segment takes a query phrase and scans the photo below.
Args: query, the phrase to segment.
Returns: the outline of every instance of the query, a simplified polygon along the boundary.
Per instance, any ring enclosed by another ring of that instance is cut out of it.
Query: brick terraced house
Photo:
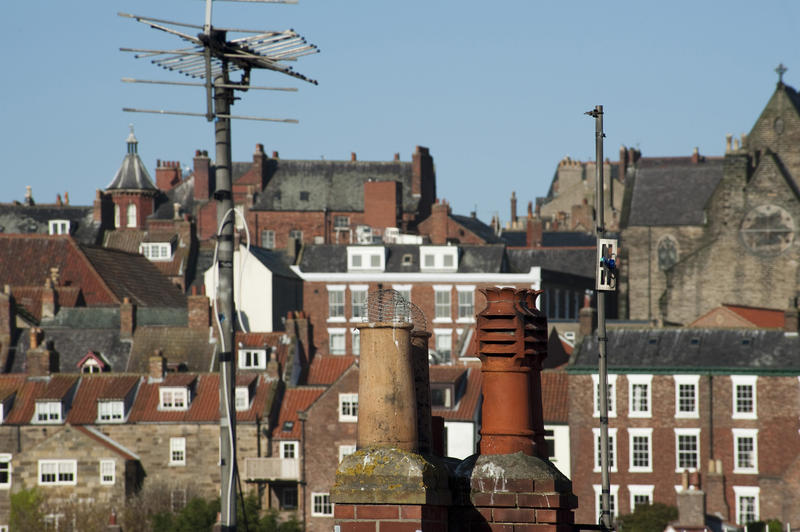
[[[784,523],[798,522],[800,504],[800,363],[797,357],[800,347],[794,315],[795,330],[679,328],[667,329],[609,329],[609,390],[610,476],[613,516],[630,513],[637,505],[658,502],[675,505],[683,471],[699,473],[700,487],[705,493],[707,514],[719,514],[723,520],[743,526],[752,521],[777,519]],[[599,513],[600,473],[597,355],[597,336],[587,336],[575,353],[569,372],[569,417],[573,485],[580,502],[575,518],[580,522],[596,522]]]

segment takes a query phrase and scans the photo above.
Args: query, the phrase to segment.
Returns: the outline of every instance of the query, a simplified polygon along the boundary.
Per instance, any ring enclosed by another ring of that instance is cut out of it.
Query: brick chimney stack
[[[437,245],[445,245],[447,242],[449,227],[450,206],[446,201],[437,199],[432,206],[430,232],[429,237],[432,244]]]
[[[510,225],[510,229],[516,228],[518,220],[517,219],[517,199],[514,191],[512,191],[510,202],[511,212]]]
[[[207,151],[197,150],[193,159],[194,175],[194,199],[199,200],[206,200],[210,199],[214,189],[214,185],[212,177],[210,161]]]
[[[530,217],[528,217],[526,221],[526,247],[533,248],[541,247],[542,243],[543,227],[541,219]]]
[[[41,304],[41,317],[44,319],[54,317],[58,309],[58,295],[52,279],[48,277],[45,281],[42,291]]]
[[[43,342],[43,334],[41,329],[37,328],[30,328],[29,337],[30,346],[25,356],[26,370],[28,376],[35,377],[39,377],[48,376],[59,371],[59,359],[58,355],[52,348],[52,344],[48,342]]]
[[[189,329],[203,330],[207,330],[211,324],[211,312],[209,298],[202,294],[198,295],[196,286],[192,286],[191,295],[187,297],[188,325]]]
[[[148,377],[151,382],[160,382],[164,377],[166,373],[166,359],[163,355],[163,352],[158,348],[149,359],[149,372]]]
[[[597,326],[597,312],[591,305],[591,295],[587,293],[584,296],[584,300],[582,308],[579,311],[579,328],[576,342],[580,342],[582,338],[591,335]]]
[[[130,302],[130,298],[124,296],[123,301],[120,305],[120,337],[124,339],[132,339],[136,324],[136,306]]]
[[[5,285],[4,289],[0,294],[0,361],[1,367],[5,367],[12,336],[15,331],[15,319],[12,295],[10,285]]]
[[[180,162],[176,161],[165,161],[157,160],[156,177],[156,185],[161,191],[166,192],[172,189],[180,183],[182,178],[182,174]]]
[[[678,523],[672,528],[681,529],[702,529],[705,525],[706,507],[705,494],[700,488],[699,473],[696,472],[691,474],[687,471],[683,471],[682,476],[682,489],[677,493],[678,519]]]

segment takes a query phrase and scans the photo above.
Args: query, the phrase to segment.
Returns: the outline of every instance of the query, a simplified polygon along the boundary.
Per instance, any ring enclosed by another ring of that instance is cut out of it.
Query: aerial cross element
[[[775,68],[775,72],[779,75],[779,84],[782,84],[782,80],[783,76],[788,69],[781,63]]]
[[[230,119],[245,119],[297,123],[297,120],[230,115],[230,106],[234,103],[233,90],[246,91],[250,89],[297,91],[292,88],[258,87],[249,85],[252,69],[268,69],[317,85],[316,81],[296,72],[284,63],[306,55],[318,53],[319,49],[292,30],[270,32],[255,30],[216,28],[212,25],[212,0],[205,0],[205,22],[203,26],[123,13],[117,13],[189,42],[189,47],[164,50],[121,48],[124,52],[135,52],[137,58],[146,58],[159,67],[180,73],[203,82],[152,81],[122,78],[127,82],[206,87],[206,113],[123,108],[123,111],[205,117],[209,121],[215,120],[216,166],[217,235],[217,263],[218,279],[214,299],[214,315],[219,332],[220,406],[221,531],[236,531],[236,439],[234,401],[235,366],[233,362],[235,318],[233,292],[233,230],[236,213],[233,208],[231,189],[231,151]],[[296,3],[296,0],[227,0],[263,3]],[[242,71],[241,80],[233,83],[229,77],[232,71]],[[227,40],[227,33],[252,34],[242,38]],[[190,28],[202,30],[196,35],[188,34],[177,28]]]

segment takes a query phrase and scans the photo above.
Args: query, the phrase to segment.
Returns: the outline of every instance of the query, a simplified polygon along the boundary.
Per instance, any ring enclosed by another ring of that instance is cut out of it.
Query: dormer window
[[[453,404],[453,388],[451,385],[431,384],[431,406],[435,408],[452,408]]]
[[[49,220],[48,227],[50,235],[58,235],[69,234],[70,226],[70,220],[55,220]]]
[[[189,398],[188,388],[184,387],[161,387],[159,390],[159,410],[183,411],[188,410]]]
[[[419,251],[421,260],[420,261],[422,271],[456,272],[458,269],[458,246],[420,246]]]
[[[151,261],[167,261],[172,259],[172,245],[168,242],[151,242],[140,244],[139,252]]]
[[[15,397],[16,392],[12,392],[9,394],[0,401],[0,423],[4,423],[6,416],[11,409],[13,405]]]
[[[103,423],[123,423],[125,416],[124,402],[120,400],[107,401],[98,401],[98,422]]]
[[[42,424],[57,424],[62,423],[63,419],[62,404],[60,401],[37,401],[35,407],[35,414],[32,422]]]
[[[266,349],[245,349],[239,348],[239,369],[266,369],[267,353]]]
[[[348,246],[347,250],[348,260],[348,271],[385,271],[385,266],[386,252],[384,246]]]

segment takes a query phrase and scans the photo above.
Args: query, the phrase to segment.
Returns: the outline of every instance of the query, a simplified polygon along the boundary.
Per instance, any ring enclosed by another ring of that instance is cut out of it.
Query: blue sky
[[[299,125],[235,121],[233,128],[233,160],[249,160],[257,142],[284,158],[333,159],[390,160],[397,151],[408,162],[416,144],[429,147],[436,163],[439,196],[448,200],[456,213],[466,214],[477,206],[478,217],[488,222],[494,212],[508,220],[510,191],[515,190],[522,210],[528,202],[546,193],[558,161],[567,155],[587,161],[594,157],[593,122],[582,113],[597,104],[605,105],[606,156],[616,159],[620,145],[639,147],[645,156],[689,155],[696,145],[704,155],[721,155],[725,133],[747,133],[774,90],[780,61],[789,68],[784,79],[791,86],[800,87],[800,3],[792,1],[548,2],[530,0],[486,1],[407,0],[403,1],[303,0],[297,5],[215,4],[215,25],[270,30],[293,28],[320,47],[322,53],[300,59],[294,68],[320,82],[317,87],[271,72],[254,72],[253,84],[298,87],[297,93],[249,92],[233,107],[234,114],[297,118]],[[183,81],[180,77],[120,51],[119,47],[178,47],[181,41],[116,15],[118,11],[202,24],[204,4],[201,0],[83,0],[70,2],[2,1],[0,43],[4,52],[0,106],[0,178],[5,185],[0,201],[21,200],[29,184],[38,203],[53,202],[57,193],[69,192],[72,204],[90,204],[96,188],[104,188],[112,179],[124,155],[128,124],[134,123],[142,158],[153,175],[157,158],[189,164],[196,148],[213,151],[213,126],[203,119],[123,113],[122,106],[203,112],[204,95],[201,89],[120,83],[122,77]]]

